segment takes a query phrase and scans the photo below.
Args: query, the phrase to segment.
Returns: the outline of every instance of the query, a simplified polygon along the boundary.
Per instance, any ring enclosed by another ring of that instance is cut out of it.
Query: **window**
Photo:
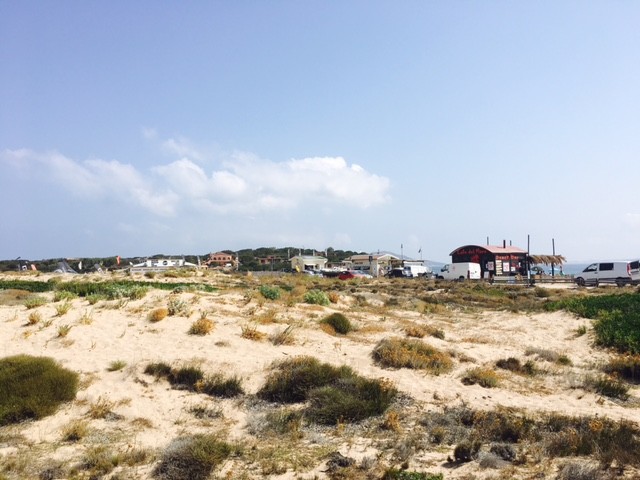
[[[600,266],[600,271],[612,271],[614,268],[614,264],[612,263],[601,263]]]
[[[597,271],[597,263],[596,265],[595,263],[590,265],[586,268],[585,268],[584,272],[593,272]]]
[[[640,261],[632,261],[634,262],[630,262],[630,267],[632,270],[636,270],[640,269]]]

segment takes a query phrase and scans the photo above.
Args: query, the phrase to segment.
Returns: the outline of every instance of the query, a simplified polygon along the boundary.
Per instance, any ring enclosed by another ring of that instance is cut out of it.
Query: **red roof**
[[[458,254],[459,250],[476,249],[480,249],[485,250],[489,253],[496,254],[527,254],[526,250],[521,249],[517,247],[511,246],[501,247],[503,246],[485,245],[468,245],[457,248],[449,254],[451,255]]]

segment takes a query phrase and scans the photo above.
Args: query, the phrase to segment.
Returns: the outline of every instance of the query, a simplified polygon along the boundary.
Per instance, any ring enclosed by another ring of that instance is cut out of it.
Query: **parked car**
[[[363,272],[350,270],[351,271],[345,271],[341,273],[338,277],[340,280],[347,280],[359,278],[372,278],[372,276],[368,274]]]
[[[640,260],[628,261],[598,262],[588,266],[581,272],[575,276],[575,283],[580,286],[591,285],[597,286],[601,283],[614,283],[621,287],[628,284],[636,285],[640,283]]]

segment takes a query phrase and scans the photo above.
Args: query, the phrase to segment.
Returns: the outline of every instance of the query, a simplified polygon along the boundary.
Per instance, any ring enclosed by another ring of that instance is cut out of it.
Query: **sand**
[[[369,457],[393,466],[395,460],[386,456],[378,437],[359,436],[356,427],[307,428],[300,440],[269,440],[254,432],[266,407],[254,398],[274,361],[306,354],[335,365],[348,365],[366,377],[390,379],[409,401],[401,414],[402,431],[388,433],[391,442],[406,438],[420,413],[463,404],[478,408],[508,407],[533,413],[556,412],[572,415],[594,415],[637,422],[640,418],[638,391],[632,388],[629,402],[613,401],[580,388],[581,380],[611,355],[593,346],[591,335],[577,335],[578,328],[590,322],[564,312],[529,314],[482,310],[427,313],[382,306],[384,283],[378,285],[363,307],[348,290],[339,292],[339,301],[327,307],[262,299],[255,289],[261,280],[254,278],[209,275],[200,280],[221,286],[214,293],[152,290],[142,299],[133,301],[102,301],[92,307],[86,299],[75,298],[68,313],[58,317],[55,302],[37,308],[43,320],[35,326],[26,324],[31,311],[20,305],[0,305],[0,357],[22,354],[51,357],[81,375],[81,387],[76,399],[45,419],[0,428],[0,463],[27,456],[43,466],[56,461],[69,465],[77,463],[91,445],[104,444],[118,451],[136,448],[160,454],[173,439],[186,434],[215,431],[256,451],[289,448],[300,453],[314,452],[310,461],[268,454],[229,459],[214,472],[215,478],[327,478],[325,452],[338,451],[359,461]],[[383,338],[403,335],[407,322],[430,325],[445,332],[444,339],[425,337],[423,341],[456,355],[453,371],[437,376],[410,369],[383,369],[373,362],[370,351]],[[198,364],[207,372],[241,376],[246,394],[240,398],[220,400],[203,394],[172,388],[168,382],[143,373],[148,363],[163,361],[173,365]],[[531,467],[507,474],[479,468],[477,461],[451,468],[447,461],[454,446],[444,446],[411,458],[410,469],[443,474],[448,478],[529,478]],[[490,389],[461,383],[461,375],[471,367],[490,366],[507,357],[535,360],[547,373],[532,378],[501,371],[501,386]],[[346,337],[328,333],[319,326],[319,319],[335,311],[344,312],[360,329]],[[241,337],[243,326],[252,325],[268,336],[290,325],[294,325],[294,344],[276,346],[267,338],[259,342]],[[167,305],[170,298],[178,298],[189,304],[190,316],[170,316],[155,324],[147,319],[150,310]],[[91,432],[82,442],[63,442],[62,431],[74,420],[87,421]],[[121,478],[151,478],[153,463],[118,467],[110,475],[120,472]],[[187,334],[190,327],[204,312],[216,324],[212,333],[202,336]],[[561,366],[537,358],[535,352],[554,351],[570,358],[573,365]],[[202,420],[189,412],[195,406],[221,410],[222,417]],[[112,414],[104,419],[91,419],[88,412],[101,403],[109,406]],[[120,371],[108,371],[114,361],[127,363]],[[57,334],[61,325],[72,326],[65,338]],[[274,312],[276,322],[261,324]],[[84,276],[86,281],[95,281],[105,277]],[[36,278],[46,280],[51,276],[43,275]],[[547,467],[547,475],[556,467]],[[52,293],[42,294],[52,300]]]

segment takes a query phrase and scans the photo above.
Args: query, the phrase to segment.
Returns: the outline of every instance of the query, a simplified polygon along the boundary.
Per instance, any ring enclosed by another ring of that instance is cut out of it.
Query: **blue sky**
[[[265,246],[399,251],[401,243],[406,255],[444,261],[460,245],[510,242],[525,249],[530,234],[532,253],[551,253],[551,239],[570,262],[640,256],[640,2],[374,1],[111,1],[0,1],[0,200],[3,206],[0,259],[201,253]]]

